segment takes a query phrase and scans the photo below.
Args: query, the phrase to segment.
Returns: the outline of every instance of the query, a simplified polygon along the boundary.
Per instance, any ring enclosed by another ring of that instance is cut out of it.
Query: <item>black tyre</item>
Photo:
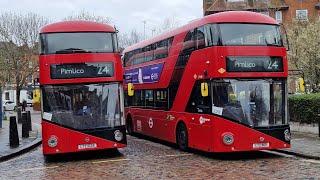
[[[133,126],[131,117],[128,117],[126,123],[126,129],[128,134],[131,135],[133,134]]]
[[[188,132],[186,127],[184,123],[180,123],[177,128],[176,137],[177,144],[180,149],[184,151],[187,151],[188,149]]]

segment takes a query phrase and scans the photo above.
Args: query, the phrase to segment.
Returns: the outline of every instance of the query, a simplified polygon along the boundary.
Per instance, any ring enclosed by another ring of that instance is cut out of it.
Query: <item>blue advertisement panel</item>
[[[160,63],[162,64],[158,64],[142,67],[133,69],[125,71],[125,82],[128,83],[140,84],[147,83],[154,83],[159,81],[161,74],[161,73],[163,69],[163,64],[165,63]]]

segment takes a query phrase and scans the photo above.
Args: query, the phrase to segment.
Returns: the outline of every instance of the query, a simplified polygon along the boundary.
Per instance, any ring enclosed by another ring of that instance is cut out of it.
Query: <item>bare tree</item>
[[[161,23],[159,27],[156,28],[156,33],[159,34],[160,34],[166,31],[176,28],[180,26],[180,22],[173,16],[173,17],[170,18],[170,17],[165,18],[162,23]]]
[[[131,45],[139,42],[143,39],[143,35],[140,33],[138,33],[136,29],[133,29],[129,34],[125,33],[119,35],[119,47],[122,48],[122,49],[127,47]]]
[[[44,25],[48,23],[48,20],[45,18],[36,14],[31,13],[25,14],[20,14],[8,12],[0,14],[0,40],[1,44],[0,57],[5,65],[5,69],[4,67],[1,74],[12,78],[16,88],[16,101],[18,105],[20,101],[20,91],[25,84],[28,76],[29,77],[38,70],[38,64],[37,60],[38,46],[39,45],[38,38],[39,29]],[[4,76],[0,79],[8,80]]]
[[[94,13],[90,13],[82,10],[78,13],[71,15],[65,18],[64,20],[79,20],[92,21],[100,23],[109,24],[111,21],[112,20],[108,17],[95,15]]]
[[[315,92],[320,85],[320,56],[319,52],[320,38],[319,32],[320,32],[320,21],[312,22],[301,22],[297,21],[292,24],[288,33],[289,38],[291,46],[291,50],[289,53],[290,63],[298,69],[303,71],[304,78],[309,81],[312,87]]]

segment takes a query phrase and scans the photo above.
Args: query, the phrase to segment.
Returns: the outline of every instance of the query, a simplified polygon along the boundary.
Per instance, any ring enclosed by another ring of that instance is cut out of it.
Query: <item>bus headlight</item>
[[[48,146],[52,148],[56,147],[58,143],[58,138],[55,136],[54,135],[50,136],[50,138],[48,140]]]
[[[232,133],[224,133],[222,136],[223,143],[226,145],[232,145],[234,142],[234,137]]]
[[[284,136],[286,141],[290,141],[291,139],[291,134],[289,130],[290,129],[286,129],[284,132]]]
[[[120,141],[123,139],[123,134],[120,130],[116,130],[114,133],[115,140]]]

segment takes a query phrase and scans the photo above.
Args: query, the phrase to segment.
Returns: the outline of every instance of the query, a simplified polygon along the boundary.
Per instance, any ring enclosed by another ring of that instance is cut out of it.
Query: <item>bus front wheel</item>
[[[185,124],[183,123],[179,123],[177,129],[176,134],[176,138],[177,144],[180,149],[184,151],[187,151],[188,149],[188,132]]]

